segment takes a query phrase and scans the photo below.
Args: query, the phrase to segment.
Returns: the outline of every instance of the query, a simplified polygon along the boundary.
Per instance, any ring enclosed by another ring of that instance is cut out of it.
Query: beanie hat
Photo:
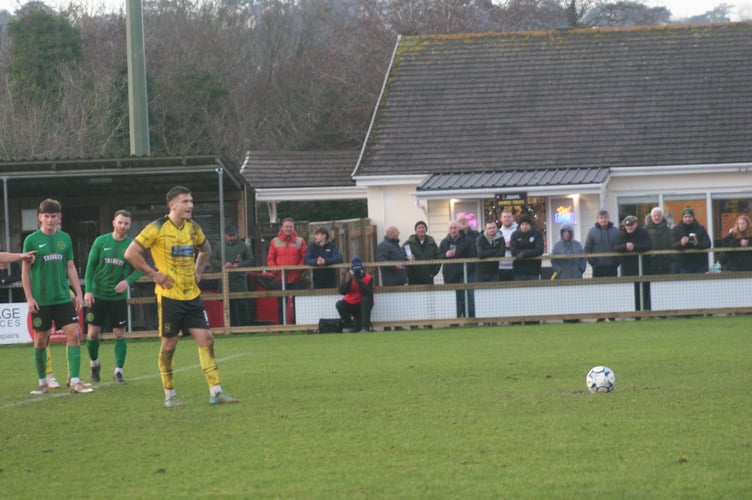
[[[236,236],[238,233],[237,227],[233,225],[227,225],[224,230],[225,234],[229,235],[230,236]]]
[[[415,224],[414,229],[417,229],[418,226],[422,224],[423,225],[427,228],[427,226],[426,222],[420,220]]]
[[[690,207],[686,207],[688,208],[683,209],[682,213],[682,217],[685,215],[689,214],[690,215],[693,217],[695,216],[694,210]]]
[[[519,218],[519,224],[527,223],[531,225],[532,227],[532,221],[531,217],[527,216],[523,216]]]
[[[352,261],[351,267],[352,271],[363,270],[363,265],[360,258],[357,256],[355,256]]]

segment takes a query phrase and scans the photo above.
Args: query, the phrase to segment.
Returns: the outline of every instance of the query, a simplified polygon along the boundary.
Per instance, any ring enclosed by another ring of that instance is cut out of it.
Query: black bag
[[[317,330],[313,333],[342,333],[343,327],[342,320],[338,318],[336,319],[323,319],[322,317],[319,321]]]

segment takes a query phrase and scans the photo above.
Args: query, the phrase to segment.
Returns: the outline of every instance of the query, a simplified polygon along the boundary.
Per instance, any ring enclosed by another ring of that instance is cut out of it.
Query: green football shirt
[[[115,239],[110,232],[97,237],[93,243],[89,253],[85,276],[85,291],[93,293],[96,298],[107,300],[123,300],[127,298],[127,291],[120,294],[115,292],[115,287],[120,281],[125,280],[132,285],[142,274],[136,270],[124,259],[124,254],[132,239],[128,235],[122,240]]]
[[[40,306],[46,306],[70,302],[71,298],[69,290],[70,286],[67,274],[67,262],[74,259],[72,240],[67,232],[57,231],[52,235],[46,235],[41,230],[37,230],[25,238],[23,246],[23,252],[37,250],[35,261],[30,267],[30,277],[32,293],[34,298]]]

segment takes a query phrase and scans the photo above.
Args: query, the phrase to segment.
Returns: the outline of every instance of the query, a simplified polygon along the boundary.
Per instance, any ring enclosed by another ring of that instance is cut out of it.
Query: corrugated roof
[[[206,190],[214,190],[218,180],[217,168],[223,168],[223,183],[226,190],[242,190],[245,184],[237,165],[220,156],[193,155],[189,156],[162,156],[109,158],[31,160],[0,162],[0,176],[7,181],[9,192],[13,197],[76,196],[92,193],[116,196],[137,193],[161,193],[160,198],[174,185],[184,183],[196,193]]]
[[[420,191],[436,191],[470,189],[495,189],[573,185],[601,184],[607,180],[609,173],[609,168],[560,169],[510,170],[500,172],[479,172],[434,174],[427,178],[416,190]]]
[[[546,32],[402,37],[397,49],[356,176],[490,172],[511,170],[706,164],[748,162],[752,157],[752,22],[714,25],[680,25],[618,29],[563,30]]]

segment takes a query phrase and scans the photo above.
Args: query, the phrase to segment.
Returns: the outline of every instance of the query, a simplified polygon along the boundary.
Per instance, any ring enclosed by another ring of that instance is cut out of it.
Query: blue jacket
[[[325,261],[325,266],[342,263],[341,255],[337,247],[332,240],[327,239],[323,245],[318,245],[313,243],[307,247],[306,253],[304,259],[304,264],[312,266],[318,266],[313,272],[313,282],[314,288],[335,288],[338,286],[337,269],[333,268],[319,266],[317,263],[318,257],[323,257]]]

